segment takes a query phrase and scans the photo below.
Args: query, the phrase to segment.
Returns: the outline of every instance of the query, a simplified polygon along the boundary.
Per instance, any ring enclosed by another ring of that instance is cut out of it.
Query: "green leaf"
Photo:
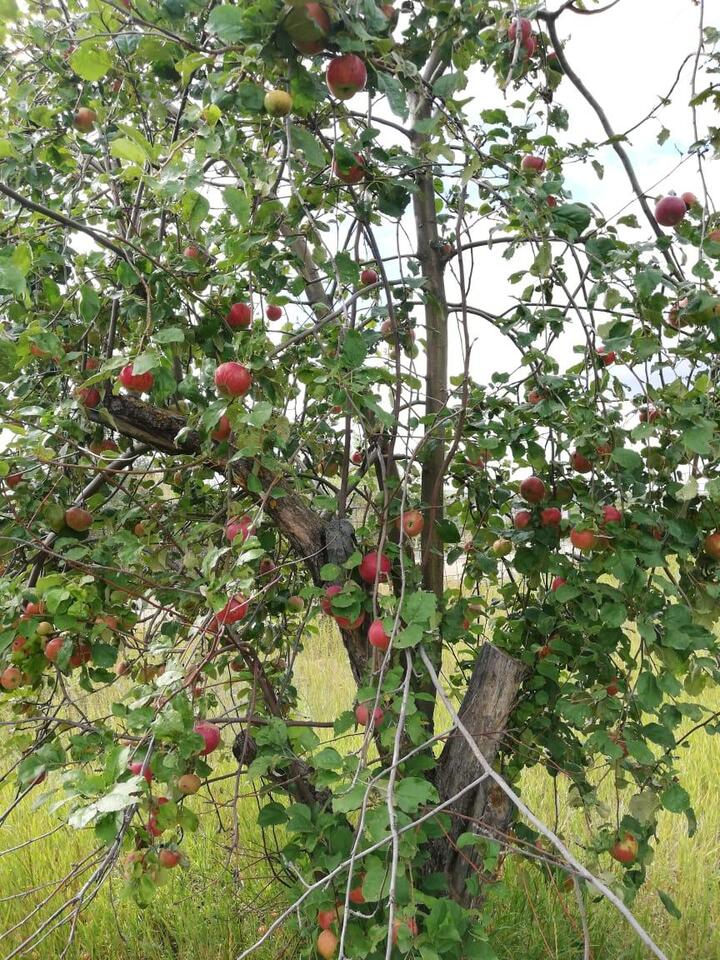
[[[411,814],[416,812],[419,807],[438,798],[435,789],[428,780],[415,777],[405,777],[396,785],[394,798],[397,806],[406,813]]]
[[[683,430],[681,435],[684,446],[689,450],[700,455],[708,455],[711,451],[711,442],[715,434],[715,425],[707,421],[695,421],[693,425]]]
[[[94,288],[88,284],[82,286],[80,293],[80,316],[88,323],[92,322],[97,315],[100,309],[100,300]]]
[[[167,328],[160,330],[153,335],[153,339],[157,344],[180,343],[185,342],[185,334],[183,330],[177,327],[167,327]]]
[[[110,146],[110,155],[116,158],[129,161],[140,166],[144,165],[148,158],[147,153],[141,145],[127,137],[120,137],[111,141]]]
[[[83,79],[89,81],[96,81],[103,77],[112,67],[113,61],[106,48],[96,42],[88,41],[80,43],[70,57],[69,62],[74,72]]]
[[[239,7],[227,5],[223,5],[214,8],[208,17],[207,26],[208,32],[217,35],[224,43],[233,44],[245,38],[247,30],[243,10]]]
[[[262,807],[258,815],[257,822],[260,827],[266,827],[279,825],[285,823],[287,819],[287,809],[277,802],[271,802]]]
[[[690,805],[690,798],[688,793],[679,783],[675,783],[662,793],[660,798],[663,807],[667,810],[674,813],[681,813]]]
[[[413,623],[418,624],[427,624],[437,609],[437,597],[432,593],[425,591],[416,591],[405,598],[402,608],[402,615],[404,620],[409,624]]]
[[[682,913],[668,894],[658,889],[658,895],[665,908],[670,915],[677,919],[682,919]]]
[[[254,406],[246,421],[252,426],[259,427],[263,426],[271,417],[273,412],[273,405],[267,401],[258,401]]]
[[[379,90],[387,96],[389,105],[393,113],[404,120],[408,119],[409,113],[405,91],[399,80],[393,75],[385,71],[380,71],[377,75],[377,85]]]
[[[290,124],[289,127],[291,145],[293,149],[301,152],[309,165],[318,168],[323,168],[327,166],[327,156],[325,151],[318,141],[315,136],[306,129],[296,124]]]
[[[361,367],[367,355],[367,346],[363,335],[358,331],[351,329],[347,331],[343,344],[342,357],[345,366],[352,370]]]
[[[183,218],[188,224],[192,233],[196,232],[207,216],[210,209],[209,201],[204,197],[195,191],[188,191],[183,197],[181,205],[181,209]]]
[[[611,459],[622,467],[632,472],[640,471],[644,465],[642,457],[636,452],[632,450],[624,448],[614,449],[611,455]]]
[[[241,225],[245,225],[249,222],[250,214],[250,204],[245,192],[235,187],[229,186],[223,190],[223,197],[228,207],[236,217]]]

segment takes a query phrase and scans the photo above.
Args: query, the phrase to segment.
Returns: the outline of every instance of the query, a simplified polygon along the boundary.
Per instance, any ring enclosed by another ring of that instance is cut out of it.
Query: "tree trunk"
[[[450,896],[463,905],[474,905],[482,897],[467,891],[467,879],[474,874],[479,886],[490,878],[483,872],[483,848],[474,845],[458,850],[457,841],[461,833],[472,833],[502,837],[507,833],[514,811],[506,795],[488,779],[475,790],[461,797],[449,811],[453,819],[448,835],[437,841],[433,853],[433,868],[445,872]],[[480,651],[459,713],[460,718],[489,762],[493,762],[501,745],[525,670],[525,666],[487,642]],[[482,775],[482,769],[462,736],[457,733],[448,740],[439,760],[436,784],[441,800],[452,796],[466,785]]]

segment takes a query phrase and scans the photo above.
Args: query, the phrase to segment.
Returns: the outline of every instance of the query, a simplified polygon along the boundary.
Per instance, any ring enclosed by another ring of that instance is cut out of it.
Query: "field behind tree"
[[[282,885],[271,886],[258,826],[256,798],[241,798],[236,806],[240,857],[230,858],[229,850],[234,824],[234,776],[213,786],[213,798],[221,804],[219,815],[200,817],[201,829],[184,843],[192,865],[188,871],[175,870],[150,907],[142,911],[123,894],[123,879],[118,873],[80,920],[68,960],[231,960],[257,938],[258,931],[284,903]],[[720,956],[720,907],[717,894],[720,877],[720,807],[716,774],[720,766],[720,741],[701,732],[691,738],[682,763],[683,781],[692,796],[699,824],[696,837],[688,839],[684,817],[660,815],[661,842],[647,881],[634,906],[639,919],[673,960],[713,960]],[[578,960],[582,952],[579,916],[572,891],[561,890],[525,861],[509,857],[502,882],[492,892],[491,930],[499,960]],[[91,834],[62,827],[59,814],[23,807],[4,831],[4,848],[0,855],[0,955],[5,956],[22,942],[22,928],[8,932],[30,909],[51,894],[53,878],[60,877],[93,848]],[[353,684],[335,632],[327,628],[313,642],[312,652],[301,653],[296,678],[304,712],[313,719],[332,719],[352,704]],[[542,770],[528,772],[521,784],[523,800],[550,825],[556,823],[576,854],[593,869],[593,863],[584,847],[591,837],[582,813],[568,804],[560,777],[557,815],[549,779]],[[587,899],[595,960],[643,960],[648,955],[610,906]],[[28,955],[36,960],[58,958],[66,939],[65,928],[54,933]],[[295,954],[292,934],[282,933],[256,954],[259,960]],[[669,894],[683,915],[678,920],[667,913],[657,891]],[[216,764],[217,775],[230,774],[237,768],[227,748],[225,760]],[[198,811],[211,801],[203,790],[190,804]],[[50,835],[36,843],[8,852],[4,851],[45,832]],[[351,736],[341,741],[341,748],[355,749],[361,740]],[[606,856],[597,868],[618,875]],[[62,901],[50,899],[43,916]],[[12,797],[8,789],[3,792],[3,808]],[[720,708],[718,697],[706,707]]]

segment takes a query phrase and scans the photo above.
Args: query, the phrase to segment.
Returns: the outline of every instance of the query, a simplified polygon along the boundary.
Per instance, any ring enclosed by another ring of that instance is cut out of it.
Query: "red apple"
[[[180,861],[181,857],[180,852],[164,848],[159,851],[158,860],[161,866],[167,869],[170,869],[176,867]]]
[[[222,625],[233,624],[240,621],[247,615],[248,609],[248,601],[240,595],[236,595],[230,599],[222,609],[216,614],[214,619],[217,623]]]
[[[195,243],[190,243],[183,251],[183,257],[187,259],[194,260],[203,263],[207,261],[207,253]]]
[[[16,666],[8,666],[0,675],[0,685],[4,690],[11,691],[16,689],[22,684],[22,673]]]
[[[660,411],[656,408],[651,406],[641,408],[639,412],[639,422],[652,424],[660,417]]]
[[[283,315],[283,311],[281,307],[277,305],[269,304],[266,309],[266,316],[268,320],[273,321],[277,321],[281,319]]]
[[[604,366],[610,366],[616,359],[616,353],[603,347],[602,347],[597,350],[597,357]]]
[[[524,172],[536,173],[538,174],[544,171],[546,164],[544,159],[536,155],[525,155],[521,162],[521,170]]]
[[[302,5],[294,5],[282,23],[295,48],[304,54],[314,54],[319,53],[325,48],[325,39],[331,28],[331,23],[328,13],[320,3],[310,2]]]
[[[294,612],[302,612],[305,608],[305,600],[300,595],[293,595],[288,598],[286,606],[290,610]]]
[[[385,581],[391,569],[391,563],[389,558],[386,554],[379,555],[377,551],[372,551],[364,556],[358,569],[359,577],[367,583],[373,584],[377,578],[379,582]]]
[[[606,691],[609,696],[613,697],[617,695],[620,689],[617,682],[617,678],[613,678],[610,683],[606,687]]]
[[[521,530],[526,528],[532,523],[532,515],[530,511],[524,510],[519,510],[514,516],[513,521],[515,528]]]
[[[328,88],[332,95],[343,101],[351,99],[354,95],[364,89],[367,81],[367,71],[364,61],[355,54],[351,53],[335,57],[329,63],[326,73],[326,80]]]
[[[519,31],[522,44],[526,42],[531,35],[532,31],[532,24],[528,19],[520,17],[515,17],[511,22],[508,29],[508,37],[511,42],[515,42]]]
[[[323,930],[327,930],[339,919],[337,909],[333,908],[334,909],[323,910],[319,911],[317,919],[319,927]]]
[[[720,531],[716,531],[706,536],[703,543],[704,552],[714,560],[720,560]]]
[[[535,54],[537,47],[537,41],[534,35],[530,35],[525,41],[521,43],[521,52],[523,59],[529,59]]]
[[[334,159],[332,169],[335,176],[344,183],[350,185],[355,185],[362,181],[365,175],[364,158],[358,153],[354,154],[356,163],[348,167],[341,168],[336,158]]]
[[[363,461],[363,453],[359,450],[357,450],[352,453],[351,459],[352,463],[356,465],[361,465]]]
[[[205,743],[204,747],[200,752],[201,756],[206,756],[212,753],[219,745],[221,741],[221,732],[219,728],[208,721],[203,720],[195,723],[193,730],[202,737]]]
[[[122,368],[119,377],[119,381],[122,386],[129,391],[139,393],[148,392],[152,389],[154,381],[154,375],[149,371],[139,374],[134,374],[132,364],[129,364]]]
[[[356,887],[351,889],[348,896],[349,902],[356,904],[364,904],[365,902],[362,885]],[[378,725],[377,720],[375,725]]]
[[[6,484],[12,489],[14,489],[21,483],[23,479],[23,475],[20,473],[15,472],[15,473],[8,474],[5,480]]]
[[[611,455],[613,451],[613,445],[608,442],[604,442],[595,446],[596,453],[603,458],[607,457]]]
[[[211,434],[212,439],[219,442],[226,440],[231,436],[231,424],[227,415],[223,414],[220,418],[215,429]]]
[[[366,726],[370,723],[370,712],[369,705],[365,703],[357,704],[355,711],[356,722],[361,725]],[[373,709],[372,715],[374,726],[380,726],[384,718],[384,711],[378,707]]]
[[[320,956],[324,960],[332,960],[337,950],[338,944],[338,938],[330,929],[323,929],[317,938],[316,949]]]
[[[558,576],[552,579],[550,589],[554,592],[561,588],[562,586],[567,585],[567,579]]]
[[[677,225],[682,221],[688,209],[683,199],[671,194],[660,199],[655,206],[655,217],[659,225],[668,227]]]
[[[403,512],[401,519],[402,528],[406,536],[414,538],[422,533],[424,526],[424,518],[421,510],[411,510]]]
[[[526,398],[527,402],[533,405],[537,405],[539,403],[543,400],[543,396],[537,389],[533,389],[528,393]]]
[[[587,457],[578,451],[574,451],[570,457],[570,464],[578,473],[588,473],[592,471],[592,464]]]
[[[229,361],[219,365],[215,372],[214,379],[217,390],[222,396],[231,397],[245,396],[252,386],[252,374],[241,364],[234,361]]]
[[[101,401],[101,396],[98,390],[94,387],[80,387],[77,391],[77,396],[83,406],[87,408],[94,408],[98,406]]]
[[[232,543],[237,536],[241,535],[241,541],[244,542],[254,533],[254,529],[252,525],[252,519],[247,515],[243,515],[242,517],[230,519],[225,526],[225,535],[228,542]]]
[[[148,765],[143,771],[144,761],[133,761],[129,762],[128,767],[132,774],[137,776],[142,775],[148,784],[154,779],[152,772]]]
[[[520,485],[520,495],[527,501],[531,503],[538,503],[544,499],[546,495],[546,490],[545,485],[541,479],[535,476],[531,476],[523,480]]]
[[[546,199],[546,203],[548,207],[552,208],[556,208],[558,205],[558,201],[555,196],[549,195]]]
[[[249,327],[252,323],[252,311],[250,305],[240,302],[232,304],[228,313],[225,318],[226,324],[233,329],[240,329]]]
[[[75,112],[73,118],[73,126],[79,131],[84,132],[88,132],[93,129],[97,116],[96,112],[92,109],[87,107],[80,107]]]
[[[398,940],[398,932],[402,926],[406,927],[411,937],[417,936],[418,932],[418,925],[416,920],[413,916],[405,919],[397,918],[393,921],[392,938],[392,943],[397,944]]]
[[[24,618],[35,616],[43,615],[46,610],[44,602],[40,601],[36,602],[31,601],[26,604],[24,611]]]
[[[368,632],[368,640],[371,645],[380,650],[384,651],[388,648],[390,641],[390,637],[386,632],[382,620],[376,618],[370,625]]]
[[[373,269],[364,269],[360,275],[360,279],[363,286],[369,286],[377,283],[379,278],[377,272]]]
[[[691,192],[683,192],[680,198],[688,209],[699,205],[699,201],[695,194]]]
[[[92,656],[92,649],[89,644],[81,642],[74,646],[69,662],[71,667],[78,667],[90,661]]]
[[[556,507],[549,507],[542,510],[540,516],[540,521],[542,526],[556,526],[560,524],[562,519],[562,515],[560,509]]]
[[[612,505],[605,505],[603,508],[603,523],[617,523],[622,521],[622,513],[619,509]]]
[[[610,850],[610,855],[617,861],[625,865],[633,863],[637,858],[639,846],[637,840],[632,834],[626,833],[623,838],[616,841]]]
[[[71,529],[77,532],[82,532],[88,529],[92,525],[93,519],[92,514],[86,510],[78,506],[74,506],[67,509],[64,516],[65,524]]]
[[[63,637],[57,636],[49,640],[46,644],[44,650],[44,655],[50,662],[55,663],[64,644]]]
[[[589,551],[595,546],[596,540],[595,534],[590,530],[585,529],[581,530],[574,528],[570,534],[570,539],[573,545],[578,549],[582,551]]]
[[[342,592],[342,586],[334,584],[326,588],[325,595],[320,601],[321,608],[327,616],[334,616],[331,603],[332,597]]]

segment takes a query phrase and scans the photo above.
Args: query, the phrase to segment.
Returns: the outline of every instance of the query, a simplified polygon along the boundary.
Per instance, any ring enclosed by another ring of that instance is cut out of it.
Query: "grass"
[[[103,888],[91,908],[83,914],[68,960],[231,960],[257,937],[258,928],[282,903],[283,887],[267,884],[267,868],[258,860],[262,855],[255,800],[247,798],[237,806],[240,852],[231,856],[229,849],[233,819],[231,803],[201,817],[201,829],[183,843],[193,865],[186,871],[175,870],[148,910],[141,911],[123,893],[123,879],[118,873]],[[698,733],[682,756],[683,782],[691,792],[698,818],[697,835],[688,839],[682,817],[660,816],[661,841],[645,885],[632,909],[671,959],[716,960],[720,955],[720,908],[717,895],[720,858],[720,811],[716,773],[720,764],[720,740]],[[578,913],[572,892],[560,891],[524,861],[513,857],[506,862],[505,881],[492,892],[489,908],[493,943],[500,960],[580,960],[582,950]],[[61,876],[91,848],[92,838],[84,833],[63,828],[43,840],[0,857],[0,930],[6,931],[53,887],[26,893]],[[313,651],[300,656],[296,676],[304,710],[312,717],[329,719],[351,704],[353,684],[338,639],[329,632],[313,641]],[[649,954],[608,904],[587,902],[594,960],[644,960]],[[60,817],[44,807],[31,812],[28,807],[16,812],[0,834],[3,850],[55,828]],[[555,819],[549,780],[540,770],[528,772],[521,785],[523,797],[532,809],[550,823]],[[582,815],[560,798],[558,827],[563,837],[575,839],[574,850],[586,861],[582,846],[590,836]],[[28,954],[38,960],[58,957],[66,941],[60,930]],[[679,920],[668,915],[658,896],[658,889],[669,893],[683,914]],[[0,941],[0,955],[4,956],[22,940],[19,930]],[[232,800],[232,779],[213,790],[216,801]],[[283,938],[256,954],[259,960],[278,956]],[[191,802],[198,813],[211,802],[200,794]],[[611,877],[620,875],[604,859],[600,867]],[[706,706],[720,706],[720,696]]]

